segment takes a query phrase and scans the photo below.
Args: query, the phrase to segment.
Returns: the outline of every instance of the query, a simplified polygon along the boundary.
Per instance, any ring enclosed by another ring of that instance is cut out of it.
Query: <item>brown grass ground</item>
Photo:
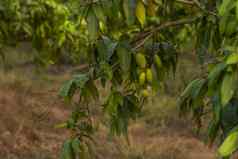
[[[0,159],[55,159],[59,156],[61,144],[67,136],[67,131],[60,129],[55,129],[54,125],[66,120],[70,113],[71,108],[63,103],[57,96],[57,91],[64,80],[69,78],[69,73],[63,73],[69,68],[58,70],[53,68],[48,75],[41,75],[32,71],[32,63],[27,63],[25,59],[29,60],[29,54],[21,53],[21,49],[7,50],[9,68],[13,70],[5,74],[0,70]],[[213,149],[208,149],[206,145],[203,143],[204,135],[196,136],[192,128],[193,123],[188,120],[183,120],[178,118],[175,98],[187,82],[195,75],[199,73],[195,67],[194,61],[189,56],[187,61],[182,61],[179,65],[178,73],[175,81],[170,81],[165,93],[170,95],[161,95],[152,102],[146,105],[143,116],[135,122],[131,123],[129,134],[130,142],[129,146],[124,139],[117,137],[112,138],[108,137],[108,129],[101,124],[95,136],[97,143],[95,151],[97,159],[215,159],[215,153]],[[32,52],[32,50],[27,50],[24,48],[22,52]]]
[[[6,74],[0,74],[0,159],[54,159],[58,158],[62,142],[67,136],[67,131],[60,129],[55,129],[54,125],[65,120],[70,112],[70,108],[64,104],[57,96],[57,91],[61,83],[67,76],[60,75],[61,79],[56,75],[47,77],[47,80],[32,79],[29,74],[24,76],[20,73],[11,72]],[[214,159],[215,155],[214,151],[206,147],[203,143],[200,136],[196,136],[192,129],[192,123],[178,118],[175,101],[175,97],[161,96],[146,106],[143,117],[132,123],[130,127],[129,138],[130,136],[130,146],[124,141],[126,140],[117,137],[113,138],[108,138],[108,129],[101,125],[95,136],[98,145],[96,147],[96,155],[98,159]]]

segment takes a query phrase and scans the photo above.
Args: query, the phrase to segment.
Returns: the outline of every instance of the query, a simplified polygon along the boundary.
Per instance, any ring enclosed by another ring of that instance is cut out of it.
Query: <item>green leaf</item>
[[[79,75],[74,75],[73,77],[73,81],[76,85],[78,88],[84,88],[85,84],[89,81],[89,77],[88,74],[77,74]]]
[[[59,123],[61,124],[57,124],[53,127],[58,128],[66,128],[68,124],[66,123]]]
[[[195,99],[199,96],[206,83],[206,80],[204,79],[199,80],[196,84],[195,83],[193,87],[194,87],[193,91],[191,93],[192,98]]]
[[[222,73],[225,69],[227,66],[225,63],[221,63],[217,65],[216,65],[214,69],[209,73],[208,78],[208,86],[211,87],[213,87],[216,83],[217,85],[217,82],[220,77]]]
[[[120,66],[124,74],[129,74],[131,62],[131,57],[132,55],[130,50],[129,50],[127,45],[125,44],[120,44],[119,46],[118,44],[117,51],[117,55],[119,59]]]
[[[221,102],[223,106],[224,106],[230,101],[234,94],[234,92],[236,88],[236,86],[235,86],[237,81],[236,78],[236,73],[234,72],[230,73],[226,73],[223,79],[221,86]]]
[[[74,155],[72,148],[72,143],[71,139],[69,139],[65,141],[63,145],[61,153],[61,157],[59,158],[64,159],[74,159],[75,156]]]
[[[219,154],[223,157],[227,157],[231,155],[233,153],[238,149],[238,128],[237,126],[232,130],[231,131],[225,139],[225,140],[219,148],[218,150]]]
[[[89,79],[88,75],[86,74],[79,74],[72,77],[74,78],[64,83],[59,92],[59,96],[63,97],[67,100],[70,100],[74,94],[74,93],[76,89],[80,89],[84,88],[85,85]]]
[[[234,7],[235,7],[235,3],[234,0],[223,0],[223,1],[219,8],[219,14],[220,16],[224,16],[226,14]]]
[[[126,21],[128,25],[133,25],[135,21],[135,12],[136,4],[136,0],[123,0],[123,6],[124,14],[126,18]]]
[[[232,20],[235,19],[235,18],[236,17],[232,16],[228,18],[230,19],[227,21],[225,33],[227,36],[231,36],[233,34],[237,31],[237,24],[238,24],[236,20]]]
[[[208,130],[208,142],[211,146],[214,142],[214,141],[216,138],[219,131],[219,123],[218,123],[213,120],[212,120],[209,125]]]
[[[188,97],[192,94],[192,90],[193,91],[195,86],[199,83],[200,79],[196,79],[191,82],[189,84],[186,88],[181,95],[181,97],[179,98],[184,99]]]
[[[75,154],[76,153],[81,153],[81,143],[79,139],[78,138],[74,138],[72,141],[72,148]]]
[[[117,45],[117,42],[112,41],[112,40],[105,36],[102,36],[102,39],[98,42],[97,47],[99,54],[99,60],[102,61],[110,61],[110,60],[113,55]]]
[[[136,7],[136,16],[142,27],[143,27],[146,21],[146,10],[144,4],[142,0],[138,0]]]
[[[220,120],[221,120],[222,129],[224,136],[228,136],[227,135],[235,126],[237,126],[238,122],[238,101],[236,99],[232,99],[226,106],[222,108]]]
[[[86,90],[87,88],[88,90],[89,91],[91,96],[92,96],[94,100],[98,100],[99,96],[99,93],[97,88],[94,82],[92,81],[94,80],[91,80],[87,82]]]
[[[236,17],[238,21],[238,1],[236,1]]]
[[[103,22],[105,25],[106,23],[106,17],[103,11],[103,9],[101,5],[97,4],[93,6],[93,9],[95,14],[98,19],[99,20]]]
[[[62,97],[67,98],[65,97],[70,97],[72,94],[74,90],[73,86],[74,88],[74,81],[72,80],[68,80],[70,81],[65,82],[61,88],[59,92],[59,95]]]
[[[99,25],[98,20],[95,14],[93,9],[89,9],[87,17],[87,22],[88,28],[89,40],[94,41],[96,38],[97,40],[98,34]]]
[[[238,62],[238,53],[233,53],[231,54],[230,54],[226,60],[226,64],[230,65],[231,64],[237,64]]]

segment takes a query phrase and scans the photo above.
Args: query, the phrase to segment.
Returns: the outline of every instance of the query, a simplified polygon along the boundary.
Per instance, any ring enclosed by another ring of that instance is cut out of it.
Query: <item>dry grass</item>
[[[57,74],[58,71],[46,75],[33,72],[31,68],[23,66],[25,68],[14,68],[12,71],[4,72],[0,70],[0,149],[0,159],[54,159],[58,158],[59,153],[62,142],[67,136],[67,132],[63,130],[54,129],[54,125],[66,119],[70,112],[70,108],[65,106],[61,100],[57,96],[57,91],[64,80],[69,78],[69,74]],[[108,136],[108,130],[105,126],[100,125],[95,137],[97,144],[95,148],[97,159],[215,159],[214,151],[206,147],[201,140],[193,131],[192,122],[178,118],[178,111],[176,107],[176,98],[173,96],[181,89],[185,79],[188,80],[190,79],[191,70],[185,70],[182,76],[180,73],[177,81],[168,81],[172,84],[167,87],[169,95],[164,95],[160,92],[158,97],[144,107],[144,111],[140,118],[136,122],[132,122],[129,130],[130,145],[123,138],[115,137],[112,138]],[[192,65],[192,63],[179,64],[180,69]],[[12,61],[16,61],[14,55]]]

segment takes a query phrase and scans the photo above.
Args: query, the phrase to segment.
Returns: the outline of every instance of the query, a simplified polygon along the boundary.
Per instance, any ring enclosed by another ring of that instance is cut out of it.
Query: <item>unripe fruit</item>
[[[162,62],[159,56],[158,55],[154,55],[154,60],[156,64],[157,67],[160,68],[162,67]]]
[[[146,78],[148,82],[152,82],[153,80],[153,74],[151,69],[147,69],[146,72]]]
[[[141,68],[145,68],[146,66],[146,58],[145,57],[142,53],[138,53],[137,55],[136,53],[136,61],[137,65],[141,67]]]
[[[148,97],[149,95],[149,91],[145,89],[143,89],[142,92],[142,96],[144,97]]]
[[[139,77],[139,83],[140,85],[144,85],[145,84],[146,76],[145,72],[142,72]]]

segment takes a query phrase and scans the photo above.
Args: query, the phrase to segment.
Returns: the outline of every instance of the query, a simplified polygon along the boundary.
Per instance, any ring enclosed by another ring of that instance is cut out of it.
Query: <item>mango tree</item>
[[[77,59],[83,55],[84,61],[87,65],[82,72],[73,76],[71,80],[64,82],[59,95],[75,108],[67,122],[57,126],[66,127],[73,135],[63,144],[62,159],[72,159],[79,155],[82,159],[86,157],[93,142],[94,123],[91,111],[93,101],[99,102],[104,113],[112,134],[127,136],[128,126],[130,121],[137,118],[147,100],[156,95],[165,81],[169,78],[169,74],[175,74],[179,55],[188,50],[195,52],[201,66],[207,70],[202,77],[198,75],[186,88],[179,98],[178,103],[181,115],[192,114],[194,120],[197,124],[198,128],[202,126],[202,120],[207,113],[211,116],[208,132],[208,144],[212,144],[218,137],[222,143],[218,150],[219,155],[227,159],[238,149],[238,110],[237,91],[238,55],[237,51],[238,1],[234,0],[112,0],[0,0],[0,53],[3,60],[6,54],[3,49],[8,46],[15,46],[21,42],[30,42],[37,53],[33,55],[37,64],[46,65],[58,62],[61,55],[66,52],[73,59]],[[106,100],[101,91],[104,89],[109,90]]]

